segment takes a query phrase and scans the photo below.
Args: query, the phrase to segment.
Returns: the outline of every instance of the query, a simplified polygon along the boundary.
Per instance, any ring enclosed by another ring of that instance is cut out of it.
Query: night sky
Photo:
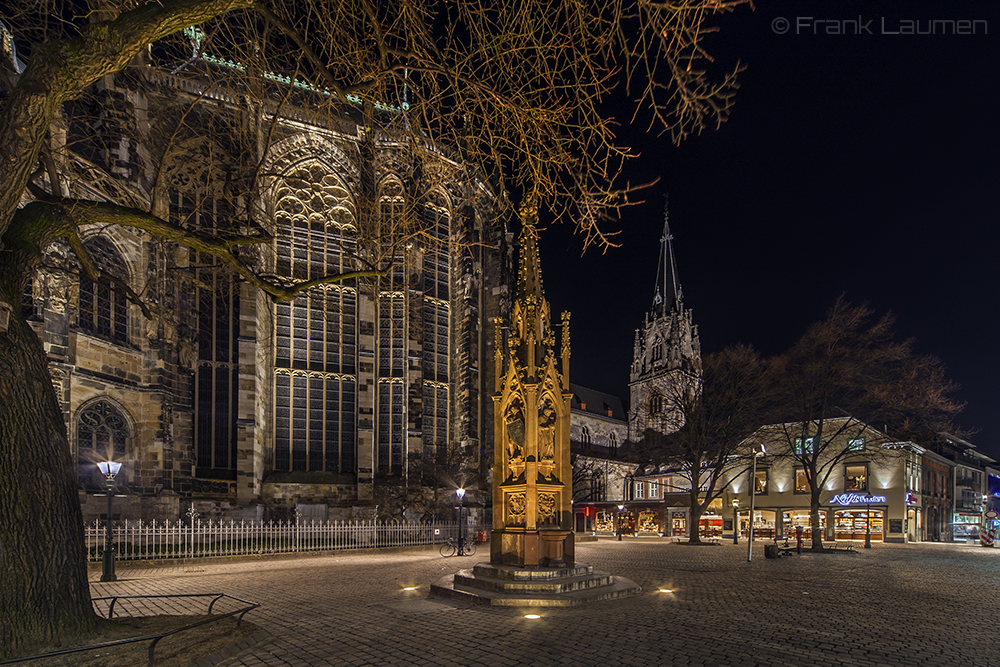
[[[751,343],[767,355],[781,352],[824,315],[839,294],[898,315],[898,335],[917,338],[917,350],[943,358],[967,405],[958,422],[981,431],[969,439],[987,454],[1000,459],[1000,377],[996,347],[1000,322],[1000,295],[996,259],[1000,239],[996,201],[999,182],[1000,2],[815,2],[785,0],[741,8],[715,22],[721,29],[706,42],[717,62],[728,67],[741,61],[746,67],[729,121],[679,145],[624,127],[644,154],[632,166],[633,183],[661,179],[621,220],[620,248],[581,255],[581,239],[565,226],[546,228],[540,243],[544,288],[555,312],[572,311],[572,382],[627,398],[633,339],[652,300],[666,195],[685,305],[693,310],[705,354],[737,342]],[[926,30],[928,19],[987,21],[974,35],[892,35],[910,19]],[[796,17],[858,21],[873,33],[829,35]]]

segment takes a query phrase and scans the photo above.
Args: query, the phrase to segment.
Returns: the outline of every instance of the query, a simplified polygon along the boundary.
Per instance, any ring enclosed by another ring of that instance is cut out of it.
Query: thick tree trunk
[[[811,492],[810,513],[810,518],[812,530],[812,549],[823,549],[823,533],[821,529],[819,520],[820,502],[820,494],[816,491]]]
[[[700,520],[705,508],[698,502],[698,494],[695,492],[690,494],[691,501],[690,508],[689,543],[701,543],[700,534]],[[697,489],[693,484],[692,488]]]
[[[63,419],[40,341],[16,310],[18,301],[11,298],[9,290],[0,289],[0,299],[15,305],[7,332],[0,332],[0,569],[0,659],[26,651],[41,643],[57,643],[59,639],[95,629],[98,622],[91,605],[85,557],[82,516],[76,488],[76,477]]]

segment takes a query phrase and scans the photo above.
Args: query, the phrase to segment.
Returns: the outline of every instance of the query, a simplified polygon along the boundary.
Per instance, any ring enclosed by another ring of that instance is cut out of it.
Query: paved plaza
[[[651,537],[577,544],[577,560],[628,578],[644,587],[640,596],[570,608],[527,609],[472,607],[428,597],[429,586],[439,578],[484,558],[443,558],[433,548],[393,552],[344,553],[327,557],[212,563],[199,562],[158,567],[118,566],[118,582],[99,583],[99,572],[91,572],[93,595],[221,592],[263,604],[246,616],[272,636],[214,663],[228,667],[364,665],[531,666],[568,665],[618,666],[697,665],[921,666],[1000,665],[1000,641],[996,629],[1000,598],[1000,550],[949,544],[875,545],[856,554],[811,554],[766,560],[758,543],[751,563],[747,561],[747,544],[693,547]],[[531,610],[542,615],[538,620],[524,619]]]

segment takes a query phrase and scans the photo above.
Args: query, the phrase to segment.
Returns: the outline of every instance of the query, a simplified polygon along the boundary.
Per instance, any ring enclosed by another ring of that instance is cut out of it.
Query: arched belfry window
[[[663,410],[663,399],[662,395],[658,393],[651,394],[649,401],[649,407],[648,411],[651,416],[659,416]]]
[[[356,460],[357,408],[357,339],[358,313],[356,281],[351,280],[308,290],[289,302],[274,305],[274,447],[273,466],[276,471],[310,471],[355,472]],[[352,271],[357,247],[354,201],[346,185],[323,163],[313,160],[299,163],[280,176],[273,191],[276,229],[273,251],[275,274],[290,279],[314,278]]]
[[[116,343],[125,344],[128,339],[128,310],[126,297],[121,288],[104,282],[97,282],[90,279],[81,269],[78,318],[78,324],[83,331],[109,339]],[[122,256],[112,242],[104,237],[99,236],[84,241],[84,247],[95,265],[103,272],[109,273],[127,284],[130,280],[130,275]]]
[[[79,411],[76,421],[76,439],[78,455],[78,478],[81,484],[88,488],[95,487],[99,488],[105,484],[105,479],[98,469],[96,463],[109,460],[124,462],[127,456],[127,447],[130,434],[130,423],[120,408],[108,399],[99,399],[88,404]],[[120,483],[128,478],[130,472],[124,466],[116,481]]]

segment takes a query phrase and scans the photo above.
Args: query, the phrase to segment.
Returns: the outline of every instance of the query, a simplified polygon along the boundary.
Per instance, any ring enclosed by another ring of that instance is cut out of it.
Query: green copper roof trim
[[[200,28],[195,26],[184,29],[183,34],[195,44],[196,55],[208,63],[246,73],[246,67],[234,60],[215,57],[203,52],[201,47],[205,34]],[[268,80],[308,92],[320,94],[329,97],[334,97],[333,93],[326,89],[320,89],[307,82],[271,72],[266,72],[261,76]],[[409,109],[409,105],[406,101],[399,108],[379,102],[374,102],[375,108],[380,111],[392,113],[398,113]],[[345,101],[361,107],[365,103],[361,98],[355,95],[348,94]]]

